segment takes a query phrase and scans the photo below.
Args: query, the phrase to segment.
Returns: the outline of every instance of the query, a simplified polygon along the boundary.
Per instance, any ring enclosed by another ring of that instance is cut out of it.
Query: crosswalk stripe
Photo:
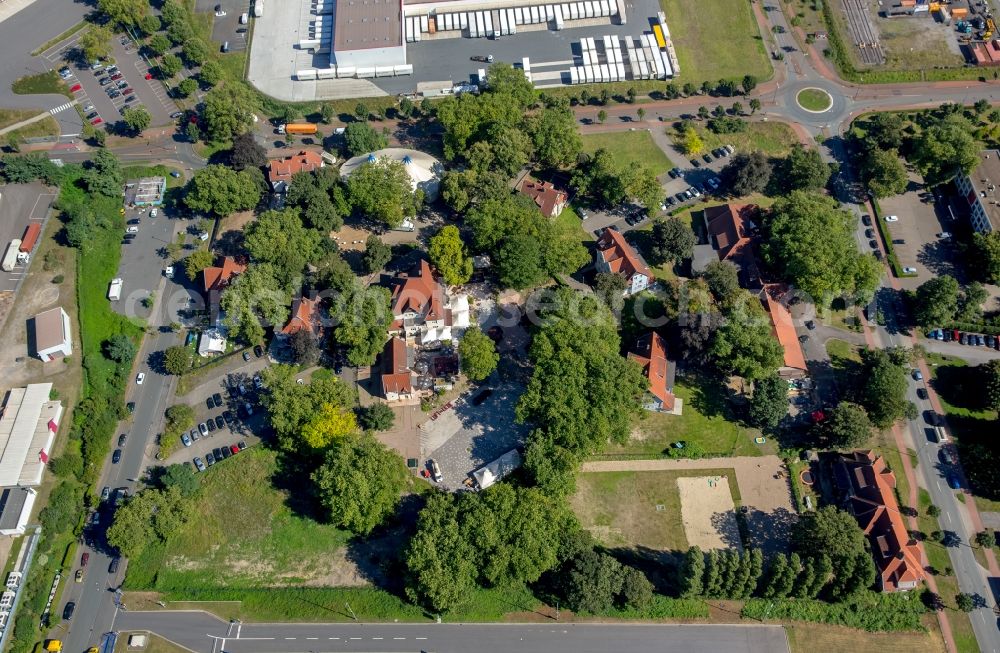
[[[73,106],[73,103],[69,102],[49,110],[50,115],[55,115],[55,114],[70,108]]]

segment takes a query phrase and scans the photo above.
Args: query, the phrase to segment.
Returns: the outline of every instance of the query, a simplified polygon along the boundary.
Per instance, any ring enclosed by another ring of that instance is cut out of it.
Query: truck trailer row
[[[556,30],[564,29],[566,21],[606,17],[610,17],[618,13],[617,3],[612,0],[589,0],[585,2],[528,6],[472,12],[438,13],[433,16],[425,14],[405,17],[405,37],[407,42],[419,42],[423,33],[467,31],[470,38],[492,38],[516,34],[518,25],[553,23]]]

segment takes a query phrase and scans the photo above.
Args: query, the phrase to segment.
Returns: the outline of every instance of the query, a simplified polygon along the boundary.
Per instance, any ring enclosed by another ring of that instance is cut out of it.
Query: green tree
[[[166,409],[164,415],[166,419],[164,436],[170,438],[177,438],[188,429],[194,427],[194,412],[191,406],[187,404],[176,404]]]
[[[247,168],[259,168],[265,166],[268,162],[265,148],[257,142],[252,133],[248,132],[236,135],[233,139],[232,148],[229,155],[230,163],[236,170],[243,170]],[[293,180],[293,188],[295,180]]]
[[[981,279],[990,283],[1000,283],[1000,232],[993,231],[987,234],[973,233],[972,258],[970,262],[978,273]]]
[[[624,607],[637,610],[641,610],[649,606],[653,598],[653,586],[644,573],[638,569],[631,567],[625,567],[622,587],[617,601]]]
[[[362,409],[359,414],[359,423],[365,430],[372,431],[386,431],[391,430],[394,424],[395,414],[391,408],[385,404],[381,403],[374,403]]]
[[[128,107],[123,114],[123,120],[135,136],[138,135],[143,131],[149,127],[152,119],[151,115],[145,107],[141,106],[135,107]]]
[[[728,305],[741,295],[738,267],[730,261],[710,261],[703,271],[703,277],[716,301],[723,305]]]
[[[982,365],[983,389],[986,406],[993,410],[1000,410],[1000,360],[994,359]]]
[[[898,149],[903,145],[905,137],[904,123],[900,114],[891,112],[880,112],[872,115],[865,126],[866,132],[864,141],[872,147],[883,150]]]
[[[700,596],[704,593],[705,555],[698,546],[691,546],[685,553],[678,576],[680,598],[692,598]]]
[[[965,593],[958,593],[955,597],[956,605],[957,609],[965,613],[969,613],[976,609],[975,602],[971,594]]]
[[[499,280],[504,287],[522,290],[538,285],[543,282],[546,276],[542,263],[542,248],[537,238],[524,233],[516,233],[506,240],[495,256]]]
[[[190,464],[184,463],[177,463],[165,467],[158,479],[159,486],[165,489],[176,487],[182,496],[188,497],[194,494],[198,489],[200,485],[200,478]]]
[[[155,55],[161,55],[169,50],[172,46],[170,41],[164,34],[155,34],[148,42],[146,47]]]
[[[679,218],[675,216],[667,219],[658,219],[653,222],[651,251],[654,261],[661,263],[679,263],[692,256],[694,247],[697,243],[697,239],[690,226]]]
[[[608,307],[614,314],[619,315],[624,306],[624,294],[629,286],[628,282],[622,274],[618,273],[606,273],[602,272],[595,275],[594,286],[595,293]]]
[[[876,149],[869,150],[862,166],[862,173],[866,181],[868,188],[876,198],[883,198],[903,193],[906,189],[908,181],[906,170],[897,151],[892,149]]]
[[[188,185],[184,202],[193,210],[223,216],[239,211],[251,209],[259,202],[261,194],[253,176],[246,171],[238,172],[221,165],[210,165],[196,171]]]
[[[473,270],[472,260],[468,253],[457,226],[447,225],[431,238],[428,249],[428,254],[431,262],[442,277],[446,285],[460,285],[468,282],[471,278]]]
[[[880,429],[887,428],[907,414],[909,402],[906,397],[908,386],[906,369],[903,364],[905,359],[903,353],[897,350],[889,351],[882,349],[869,349],[861,352],[863,370],[858,395],[859,402],[867,411],[871,422]]]
[[[824,506],[816,511],[805,513],[793,527],[792,540],[794,548],[805,558],[823,556],[828,557],[836,574],[829,589],[831,598],[840,599],[871,583],[875,573],[871,555],[867,550],[864,535],[853,516],[833,506]]]
[[[183,63],[181,59],[175,55],[171,54],[166,54],[161,57],[158,67],[165,79],[171,78],[177,75],[183,67]]]
[[[182,97],[188,97],[198,91],[198,85],[196,80],[192,78],[185,78],[179,82],[176,88],[176,93]]]
[[[769,236],[765,250],[766,257],[782,271],[784,276],[818,302],[828,302],[837,297],[849,295],[865,300],[870,299],[878,282],[879,267],[874,258],[860,253],[854,237],[856,218],[838,207],[830,197],[795,190],[789,195],[776,201],[769,220],[765,226]]]
[[[543,166],[555,168],[563,167],[575,162],[582,149],[582,140],[576,127],[576,119],[569,107],[546,107],[530,124],[529,130],[532,136],[537,161]]]
[[[835,448],[852,448],[863,447],[870,440],[872,433],[872,425],[867,413],[862,406],[848,402],[841,402],[831,410],[826,420],[820,427],[823,438],[828,445]]]
[[[78,42],[78,46],[82,52],[84,57],[88,61],[95,61],[109,57],[111,53],[111,40],[113,33],[109,27],[100,25],[91,25],[80,38]]]
[[[262,397],[271,426],[277,434],[280,447],[287,451],[293,451],[301,445],[300,433],[307,423],[326,405],[349,408],[354,406],[356,398],[354,392],[337,377],[314,379],[309,383],[299,384],[297,380],[298,368],[286,365],[271,365],[261,372],[267,391]]]
[[[371,275],[381,270],[388,264],[392,257],[392,252],[391,247],[383,243],[379,237],[374,234],[370,234],[366,240],[366,246],[363,258],[364,269]]]
[[[679,139],[680,148],[686,156],[695,156],[702,152],[704,148],[704,144],[701,138],[693,126],[689,126],[681,132]]]
[[[807,149],[799,144],[795,144],[784,162],[782,179],[785,185],[789,190],[819,190],[825,187],[830,176],[830,168],[821,158],[819,152],[815,149]]]
[[[200,82],[207,87],[214,87],[222,80],[224,72],[220,63],[214,60],[209,60],[202,65],[198,75]]]
[[[200,273],[206,268],[214,265],[215,257],[210,250],[197,250],[183,260],[185,272],[191,282],[195,281]]]
[[[329,512],[331,523],[361,535],[368,535],[394,513],[410,476],[401,458],[372,437],[365,436],[340,442],[327,453],[324,463],[312,475],[320,501]]]
[[[334,334],[336,342],[346,347],[348,361],[355,366],[367,366],[372,365],[385,344],[387,331],[393,320],[390,304],[391,297],[387,288],[372,286],[367,288],[356,282],[351,288],[338,296],[331,311],[331,315],[337,324]]]
[[[346,125],[344,135],[347,150],[351,156],[358,156],[384,149],[387,145],[387,138],[366,122],[352,122]]]
[[[411,600],[437,612],[447,611],[467,597],[474,588],[478,570],[478,555],[460,524],[458,511],[453,494],[432,493],[418,517],[416,531],[411,539],[404,558],[407,570],[406,593]]]
[[[754,390],[749,406],[749,422],[755,426],[762,428],[774,428],[788,412],[788,383],[775,374],[772,374],[761,378],[754,383]]]
[[[190,369],[192,358],[192,353],[190,348],[180,345],[167,348],[164,352],[164,368],[169,374],[178,375],[182,375]]]
[[[982,306],[989,298],[989,293],[980,283],[973,281],[964,288],[958,302],[958,309],[955,319],[959,321],[977,323],[982,321],[983,317]]]
[[[563,592],[568,607],[576,612],[597,615],[607,613],[612,607],[623,586],[623,566],[611,556],[590,549],[583,552],[571,561],[566,574],[562,576]]]
[[[134,360],[137,350],[135,343],[125,334],[119,333],[113,335],[104,342],[104,352],[106,357],[120,365],[127,366]]]
[[[208,47],[203,40],[194,37],[183,44],[182,54],[185,60],[193,67],[203,64],[209,59],[209,51]]]
[[[913,145],[911,160],[930,186],[940,184],[953,178],[957,171],[967,174],[973,170],[979,161],[980,146],[974,138],[972,126],[961,116],[951,115],[924,130]]]
[[[154,534],[150,528],[154,512],[157,507],[157,492],[148,490],[134,495],[118,506],[115,512],[112,524],[108,528],[106,534],[108,544],[117,549],[123,557],[134,558],[140,555],[155,538]]]
[[[759,99],[755,98],[751,98],[749,101],[749,106],[752,114],[754,114],[761,109],[761,103]]]
[[[773,333],[770,322],[760,304],[755,298],[747,297],[726,315],[726,319],[722,326],[717,330],[710,350],[720,371],[737,375],[750,380],[761,379],[775,372],[783,363],[783,350]]]
[[[362,165],[352,173],[347,182],[348,192],[353,206],[363,214],[390,227],[399,226],[405,217],[415,215],[423,201],[422,191],[412,191],[410,178],[404,166],[401,162],[384,158],[375,162]]]
[[[923,283],[916,289],[912,306],[913,315],[918,326],[925,327],[938,326],[949,323],[954,320],[958,310],[959,284],[952,276],[942,275],[933,278]]]
[[[317,231],[305,228],[296,208],[286,208],[280,211],[266,211],[246,227],[245,246],[254,262],[271,264],[280,284],[289,291],[296,285],[295,281],[301,276],[306,263],[319,259],[322,252],[323,237]]]
[[[742,87],[744,94],[750,94],[756,87],[758,82],[755,76],[750,74],[748,74],[743,77],[742,83]]]
[[[112,22],[124,27],[139,25],[147,16],[149,9],[149,4],[143,0],[98,0],[98,9],[109,17]]]
[[[758,150],[751,153],[737,153],[726,165],[720,173],[731,193],[737,197],[763,192],[770,181],[773,169],[768,157]]]
[[[499,361],[499,356],[494,342],[477,327],[472,327],[466,331],[459,344],[459,355],[462,371],[471,381],[477,382],[486,379],[495,369]]]
[[[606,122],[608,115],[604,109],[600,109],[597,115],[598,121],[600,124],[604,124]]]
[[[225,313],[225,323],[230,329],[233,337],[250,344],[262,342],[264,336],[264,329],[261,323],[271,326],[283,325],[287,319],[290,297],[277,278],[276,271],[272,265],[265,263],[250,266],[225,288],[221,296],[220,305]]]
[[[117,197],[121,195],[124,184],[124,178],[119,161],[111,151],[104,149],[100,149],[94,155],[84,173],[83,180],[89,192],[110,197]]]
[[[181,45],[194,37],[194,32],[189,22],[185,20],[176,21],[170,24],[167,29],[167,36],[174,45]]]
[[[159,16],[147,15],[142,17],[139,23],[141,29],[146,35],[151,36],[160,31],[162,26]]]
[[[253,123],[254,114],[258,109],[257,99],[247,85],[234,83],[215,87],[204,96],[203,116],[208,134],[216,141],[226,141],[243,132],[249,130]]]

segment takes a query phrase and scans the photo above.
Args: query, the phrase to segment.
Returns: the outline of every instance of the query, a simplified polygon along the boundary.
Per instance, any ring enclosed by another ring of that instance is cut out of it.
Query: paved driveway
[[[900,279],[900,285],[906,289],[913,289],[925,281],[942,274],[957,275],[958,271],[951,258],[956,254],[951,242],[937,238],[937,233],[954,231],[953,223],[944,204],[935,202],[930,198],[922,200],[920,194],[925,192],[917,177],[911,174],[910,189],[904,194],[886,198],[880,201],[883,215],[897,215],[899,222],[887,223],[893,239],[893,245],[902,267],[916,267],[918,276]]]
[[[15,184],[0,186],[0,215],[4,216],[0,224],[0,258],[5,253],[8,245],[12,239],[21,239],[29,223],[36,222],[44,226],[49,207],[57,196],[38,182],[28,184]],[[8,272],[0,270],[0,292],[8,291],[14,292],[19,288],[21,281],[27,273],[27,266],[17,265],[12,271]]]

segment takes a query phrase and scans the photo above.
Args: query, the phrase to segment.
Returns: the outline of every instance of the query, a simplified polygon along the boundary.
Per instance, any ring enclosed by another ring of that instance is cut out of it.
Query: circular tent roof
[[[442,164],[433,156],[416,150],[401,148],[388,148],[354,157],[342,164],[340,171],[342,177],[348,177],[357,169],[363,165],[386,159],[401,162],[410,176],[413,189],[419,188],[424,191],[426,198],[432,201],[436,198],[441,175],[445,172]]]

